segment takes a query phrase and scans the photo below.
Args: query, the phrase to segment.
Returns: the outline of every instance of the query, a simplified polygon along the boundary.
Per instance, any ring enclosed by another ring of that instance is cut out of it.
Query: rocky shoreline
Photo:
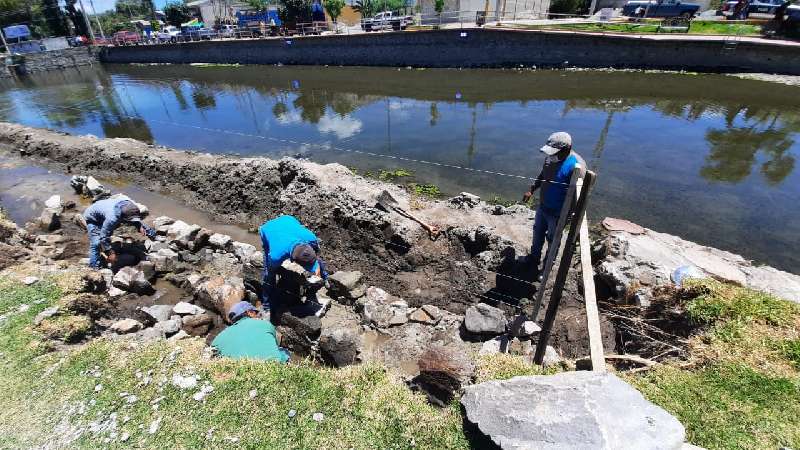
[[[154,147],[131,139],[102,139],[77,136],[5,123],[0,124],[0,145],[24,157],[67,173],[89,173],[109,180],[130,180],[212,213],[224,221],[257,226],[267,218],[291,213],[317,232],[323,243],[323,253],[333,273],[342,272],[342,283],[363,294],[341,291],[311,340],[319,344],[325,327],[332,331],[327,343],[340,345],[365,323],[375,334],[357,333],[362,347],[380,352],[389,363],[393,353],[410,353],[404,361],[415,361],[409,373],[419,372],[419,356],[412,347],[435,342],[490,348],[503,322],[515,314],[520,298],[529,298],[536,285],[517,261],[518,256],[526,254],[533,214],[523,206],[504,207],[486,204],[473,196],[463,195],[444,201],[432,201],[415,197],[399,187],[353,175],[347,168],[336,164],[323,165],[294,159],[234,158]],[[611,303],[628,302],[646,309],[657,287],[671,284],[670,275],[678,266],[693,264],[710,276],[771,292],[788,300],[800,302],[800,277],[768,267],[756,266],[736,255],[705,247],[621,221],[611,221],[597,228],[592,251],[600,300]],[[221,235],[169,218],[161,218],[163,235],[171,237],[164,248],[149,252],[156,265],[189,263],[214,266],[218,276],[238,279],[234,292],[258,292],[258,250],[248,244],[232,247]],[[575,267],[570,277],[551,343],[561,355],[574,359],[588,354],[580,274]],[[386,189],[401,206],[445,231],[435,242],[413,220],[377,208],[376,199]],[[499,329],[476,338],[461,335],[463,316],[482,303],[498,310],[482,314],[499,322],[486,327]],[[606,350],[615,351],[615,331],[611,321],[601,318]],[[196,277],[189,281],[192,269],[169,279],[178,286],[203,284]],[[386,344],[395,338],[404,345],[420,335],[424,338],[404,349]],[[332,364],[361,358],[330,356],[320,358]],[[189,228],[170,232],[169,227],[179,222]],[[404,324],[392,323],[398,308]],[[358,303],[358,298],[368,298],[370,307]],[[185,242],[175,238],[181,234],[192,238]],[[427,329],[424,322],[433,320],[437,323]],[[435,319],[436,311],[449,320]]]

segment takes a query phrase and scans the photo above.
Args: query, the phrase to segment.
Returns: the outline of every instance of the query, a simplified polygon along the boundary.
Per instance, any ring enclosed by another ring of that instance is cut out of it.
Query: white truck
[[[396,31],[405,30],[407,26],[413,23],[413,18],[409,15],[402,16],[391,11],[383,11],[371,18],[363,19],[361,23],[362,29],[367,32],[374,31],[378,31],[387,29]]]
[[[159,42],[175,42],[180,34],[181,36],[181,31],[177,27],[170,25],[164,27],[159,31],[157,32],[156,37]]]

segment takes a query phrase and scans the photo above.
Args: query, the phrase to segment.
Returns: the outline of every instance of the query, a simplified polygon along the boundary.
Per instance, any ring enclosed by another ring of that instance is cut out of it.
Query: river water
[[[470,191],[486,198],[518,199],[529,184],[523,177],[536,177],[543,157],[537,150],[552,131],[567,130],[573,135],[575,146],[599,177],[589,208],[591,218],[620,217],[697,242],[727,250],[800,274],[800,176],[795,168],[800,151],[800,87],[716,75],[583,71],[450,70],[373,68],[240,66],[109,66],[64,70],[0,83],[0,120],[106,137],[128,137],[172,147],[245,155],[301,155],[320,162],[340,162],[362,173],[401,168],[412,172],[411,181],[436,184],[447,194]]]

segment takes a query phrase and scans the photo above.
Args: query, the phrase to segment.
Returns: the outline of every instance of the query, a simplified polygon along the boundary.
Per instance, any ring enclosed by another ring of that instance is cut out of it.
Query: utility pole
[[[91,41],[94,42],[95,40],[94,32],[93,31],[88,17],[87,16],[87,12],[85,8],[84,9],[83,1],[79,0],[80,5],[82,14],[89,33]]]
[[[105,37],[103,29],[100,22],[99,21],[93,2],[93,0],[89,0],[92,11],[95,17],[95,20],[97,24],[102,38],[105,39]]]

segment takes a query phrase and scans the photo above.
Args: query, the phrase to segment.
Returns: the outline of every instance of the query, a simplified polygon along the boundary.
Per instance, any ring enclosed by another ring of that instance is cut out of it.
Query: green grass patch
[[[784,357],[788,360],[800,371],[800,339],[791,339],[785,341],[780,344],[780,349]]]
[[[702,293],[687,304],[687,313],[690,319],[699,323],[714,323],[721,320],[729,321],[733,320],[764,323],[771,325],[786,325],[794,322],[800,313],[800,307],[796,304],[791,303],[767,293],[713,281],[703,281],[701,285],[696,283]]]
[[[403,169],[397,169],[395,170],[379,170],[377,178],[381,181],[392,182],[400,178],[413,176],[413,173],[407,170]]]
[[[665,33],[669,30],[661,30],[660,20],[648,20],[643,22],[582,23],[549,25],[531,25],[522,27],[529,29],[544,29],[595,32],[629,33],[633,34],[644,33]],[[688,34],[707,35],[738,35],[747,36],[760,35],[761,29],[760,25],[736,23],[727,23],[723,21],[699,21],[695,20],[690,22]]]
[[[443,194],[439,187],[433,184],[425,184],[409,183],[408,187],[411,193],[418,196],[430,198],[434,199],[442,197]]]
[[[276,363],[203,358],[204,343],[199,339],[138,345],[100,339],[66,350],[49,352],[31,323],[36,313],[57,302],[63,293],[56,282],[43,282],[27,287],[7,279],[0,279],[1,310],[9,314],[0,327],[0,431],[0,448],[26,448],[46,445],[75,448],[224,448],[468,448],[458,406],[442,409],[431,406],[423,395],[411,392],[400,380],[376,364],[339,369],[322,368],[303,362],[284,365]],[[196,389],[180,389],[171,383],[174,374],[197,374],[200,379]],[[191,398],[207,382],[214,389],[202,402]],[[155,421],[159,423],[156,433],[148,432]],[[323,415],[321,422],[314,419],[315,412]],[[29,309],[19,312],[22,304],[30,305]]]
[[[645,376],[628,378],[647,398],[675,415],[686,426],[689,442],[710,449],[762,449],[786,446],[793,448],[800,447],[800,389],[797,379],[766,376],[745,365],[735,364],[718,364],[691,371],[681,370],[672,366],[662,366],[651,371]]]
[[[800,342],[797,327],[800,311],[797,305],[762,292],[709,280],[687,282],[684,293],[695,294],[684,303],[690,320],[706,325],[689,343],[690,356],[688,362],[678,361],[657,366],[643,375],[626,375],[627,379],[649,399],[676,416],[685,425],[690,443],[711,449],[754,449],[787,447],[794,448],[800,447]]]
[[[501,196],[495,195],[486,201],[487,204],[494,205],[500,205],[505,207],[509,207],[514,205],[517,203],[511,200],[502,198]]]

